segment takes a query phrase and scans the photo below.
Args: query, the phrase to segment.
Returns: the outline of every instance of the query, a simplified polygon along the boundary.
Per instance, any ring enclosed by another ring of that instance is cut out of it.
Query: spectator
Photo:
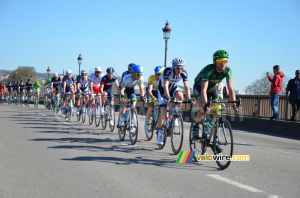
[[[292,116],[291,121],[297,121],[297,115],[300,108],[300,70],[296,70],[295,75],[296,75],[294,79],[289,80],[286,91],[286,97],[290,91],[289,100],[289,101],[292,106]]]
[[[267,76],[270,82],[271,82],[270,101],[271,107],[273,111],[273,116],[269,119],[272,120],[279,120],[278,107],[279,97],[281,92],[282,86],[282,79],[284,76],[284,74],[281,70],[280,72],[280,68],[277,64],[273,67],[274,77],[271,77],[269,73],[267,71]]]

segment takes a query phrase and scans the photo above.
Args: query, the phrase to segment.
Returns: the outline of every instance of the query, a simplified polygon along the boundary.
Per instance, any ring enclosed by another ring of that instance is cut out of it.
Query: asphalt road
[[[234,154],[250,155],[250,162],[232,162],[227,170],[220,170],[215,162],[176,163],[178,156],[172,154],[169,138],[164,150],[158,150],[154,139],[150,142],[146,140],[143,130],[144,117],[140,115],[140,120],[138,141],[136,145],[131,146],[127,135],[122,143],[118,140],[117,129],[113,133],[89,125],[76,122],[74,117],[71,121],[66,121],[62,117],[40,107],[39,109],[11,106],[0,104],[0,197],[39,197],[53,197],[57,198],[68,197],[196,197],[300,197],[300,141],[242,131],[234,130]],[[188,137],[189,123],[185,123],[185,137],[182,151],[188,151]]]

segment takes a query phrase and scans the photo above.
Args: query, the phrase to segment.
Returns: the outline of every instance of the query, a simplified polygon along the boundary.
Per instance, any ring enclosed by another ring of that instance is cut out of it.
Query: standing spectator
[[[288,96],[288,92],[290,92],[289,99],[289,101],[292,106],[292,116],[291,121],[297,121],[297,115],[300,108],[300,70],[296,70],[295,75],[296,75],[294,79],[289,80],[286,91],[286,96]]]
[[[281,92],[282,86],[282,79],[284,76],[284,74],[281,70],[280,72],[280,67],[277,65],[276,64],[273,68],[274,77],[271,77],[269,73],[267,71],[267,76],[270,82],[271,82],[270,101],[271,107],[273,111],[273,116],[269,119],[272,120],[279,120],[278,107],[279,97]]]

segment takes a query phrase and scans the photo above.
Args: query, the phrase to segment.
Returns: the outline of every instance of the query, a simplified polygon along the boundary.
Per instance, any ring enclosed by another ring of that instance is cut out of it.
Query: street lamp
[[[49,65],[47,69],[48,78],[49,78],[50,70]]]
[[[168,21],[167,21],[164,28],[162,29],[163,31],[163,36],[165,37],[163,37],[165,40],[165,56],[164,67],[166,67],[167,55],[167,42],[170,37],[171,27],[170,29],[169,25]]]
[[[82,59],[81,55],[80,53],[78,57],[77,60],[78,58],[79,70],[79,76],[80,74],[80,69],[83,57]]]

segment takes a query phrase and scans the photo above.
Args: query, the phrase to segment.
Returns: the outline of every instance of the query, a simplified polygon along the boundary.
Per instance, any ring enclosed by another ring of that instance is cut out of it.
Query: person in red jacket
[[[271,107],[273,111],[273,116],[269,119],[272,120],[279,120],[278,107],[279,97],[281,92],[282,86],[282,79],[284,76],[284,74],[281,70],[280,72],[280,68],[277,64],[273,67],[274,77],[271,77],[269,73],[267,73],[267,76],[270,82],[271,82],[270,101]]]

